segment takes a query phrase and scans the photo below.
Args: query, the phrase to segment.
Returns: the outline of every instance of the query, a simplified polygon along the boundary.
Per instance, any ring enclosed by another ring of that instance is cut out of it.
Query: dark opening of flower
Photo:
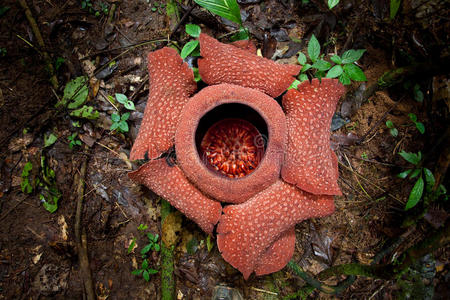
[[[253,172],[258,166],[264,155],[266,144],[267,130],[267,126],[263,118],[254,110],[248,106],[237,103],[231,103],[218,106],[207,113],[201,118],[196,133],[196,142],[199,155],[209,169],[229,178],[241,178]]]

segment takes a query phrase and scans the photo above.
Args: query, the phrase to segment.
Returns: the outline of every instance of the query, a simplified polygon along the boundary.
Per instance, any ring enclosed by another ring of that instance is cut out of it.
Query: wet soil
[[[140,250],[148,241],[139,225],[147,225],[146,233],[161,234],[160,210],[161,200],[151,191],[130,181],[126,175],[133,167],[127,159],[139,127],[148,93],[146,58],[147,52],[165,46],[168,35],[180,49],[189,38],[184,32],[184,23],[201,24],[202,30],[226,42],[235,26],[224,19],[214,17],[196,6],[175,32],[180,19],[190,7],[192,1],[177,5],[179,18],[167,15],[164,1],[27,1],[44,39],[45,48],[39,47],[23,8],[15,1],[3,1],[0,8],[10,7],[0,17],[0,74],[0,223],[0,299],[85,299],[85,294],[75,241],[75,223],[78,177],[83,161],[87,162],[82,220],[82,227],[86,230],[90,267],[98,299],[160,299],[161,280],[159,274],[153,275],[148,282],[132,273],[142,262]],[[340,163],[340,185],[344,195],[336,197],[336,212],[329,217],[306,221],[296,226],[297,242],[294,258],[306,271],[316,274],[332,265],[354,262],[370,264],[378,253],[400,236],[407,236],[406,241],[397,248],[400,253],[434,230],[429,222],[421,220],[406,228],[401,226],[406,218],[422,211],[405,212],[404,207],[415,180],[401,180],[395,175],[411,166],[397,154],[401,151],[414,152],[422,151],[426,156],[423,166],[439,171],[444,134],[448,126],[449,76],[436,74],[425,77],[419,75],[375,93],[349,118],[344,126],[332,133],[333,144]],[[328,56],[350,49],[368,49],[359,63],[371,85],[386,71],[418,62],[437,61],[448,54],[449,38],[448,5],[441,1],[411,1],[402,5],[396,18],[389,20],[389,1],[341,1],[331,12],[323,1],[288,1],[239,1],[244,22],[262,53],[267,57],[296,63],[295,53],[306,50],[306,41],[314,32]],[[208,252],[206,234],[183,216],[176,214],[181,223],[174,257],[177,299],[210,299],[216,285],[223,284],[238,290],[245,299],[279,299],[298,290],[305,284],[287,267],[275,274],[244,280],[241,274],[225,262],[215,246]],[[45,157],[47,166],[54,170],[56,186],[61,193],[57,211],[49,214],[43,207],[37,190],[27,195],[21,191],[21,174],[27,161],[33,164],[32,178],[37,178],[41,157]],[[97,120],[78,119],[70,116],[69,111],[55,108],[68,81],[82,75],[98,78],[89,84],[90,93],[88,103],[100,112]],[[334,298],[376,299],[397,298],[404,290],[398,282],[359,277],[354,284]],[[128,133],[110,132],[111,116],[115,111],[106,96],[122,93],[135,103],[137,110],[130,115]],[[435,287],[435,299],[448,298],[449,248],[435,251],[436,273],[429,284]],[[58,88],[52,88],[43,55],[47,51],[57,68]],[[420,133],[408,117],[411,112],[426,126],[425,134]],[[159,252],[153,252],[147,259],[156,270],[161,264]],[[423,102],[416,102],[412,87],[419,84],[424,97]],[[58,137],[53,145],[44,148],[44,137],[52,133]],[[393,137],[384,123],[391,119],[399,134]],[[445,215],[449,205],[437,202],[431,206]],[[75,132],[81,143],[71,148],[68,138]],[[327,298],[326,294],[314,291],[310,298]],[[360,82],[348,86],[349,93],[360,88]],[[83,3],[91,3],[93,7],[82,8]]]

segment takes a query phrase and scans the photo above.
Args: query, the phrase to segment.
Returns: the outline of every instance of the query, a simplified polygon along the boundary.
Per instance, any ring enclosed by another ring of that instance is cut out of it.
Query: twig
[[[359,186],[365,195],[371,200],[373,200],[372,198],[366,191],[359,180],[358,179],[356,175],[355,174],[355,178]],[[355,171],[354,171],[348,158],[344,152],[343,154],[345,158],[346,158],[347,162],[349,165],[349,167],[352,173],[355,173]]]
[[[278,294],[278,293],[262,289],[260,289],[255,287],[251,287],[249,288],[255,291],[268,294],[277,296]]]
[[[76,248],[77,246],[81,274],[88,300],[94,300],[96,299],[94,291],[92,276],[89,264],[87,249],[87,238],[85,228],[81,228],[81,219],[82,209],[84,194],[84,187],[85,183],[84,179],[86,175],[87,162],[87,158],[85,158],[81,165],[80,173],[75,176],[76,181],[78,181],[77,192],[77,203],[75,219],[75,230]]]
[[[172,37],[183,23],[185,20],[190,14],[194,8],[195,6],[195,4],[193,4],[185,13],[178,23],[177,24],[169,36],[169,38],[173,38]]]
[[[44,50],[45,48],[44,40],[43,39],[34,17],[33,17],[30,9],[27,4],[25,0],[19,0],[19,2],[22,7],[25,11],[25,14],[28,21],[36,38],[37,42],[39,46],[42,50],[42,54],[46,63],[49,72],[50,77],[50,81],[54,89],[58,89],[59,84],[56,76],[54,72],[54,68],[50,57],[48,53]]]

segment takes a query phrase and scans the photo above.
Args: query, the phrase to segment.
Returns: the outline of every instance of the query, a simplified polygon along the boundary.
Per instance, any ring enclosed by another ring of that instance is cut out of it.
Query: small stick
[[[85,158],[82,163],[79,175],[77,173],[75,178],[78,182],[77,191],[77,202],[75,220],[75,238],[76,246],[78,251],[78,255],[80,263],[80,269],[84,285],[88,300],[94,300],[96,299],[94,291],[92,276],[89,264],[89,261],[87,249],[87,237],[85,228],[81,228],[81,219],[82,209],[84,194],[84,188],[87,164],[87,158]]]
[[[274,295],[276,295],[277,297],[278,293],[262,289],[260,289],[255,287],[251,287],[249,288],[255,291],[264,293]]]

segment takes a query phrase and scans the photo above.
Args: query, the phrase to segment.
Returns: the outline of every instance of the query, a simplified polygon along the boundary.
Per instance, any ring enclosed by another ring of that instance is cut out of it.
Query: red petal
[[[334,205],[333,196],[310,194],[280,180],[267,189],[251,198],[244,203],[237,205],[229,205],[223,209],[224,214],[221,216],[217,230],[218,234],[217,239],[218,247],[224,259],[243,273],[245,279],[255,270],[261,271],[258,266],[270,246],[286,231],[305,219],[329,215],[334,211]],[[283,263],[287,263],[285,257],[281,257],[278,267]]]
[[[283,108],[285,109],[288,127],[288,140],[287,151],[282,169],[282,179],[308,192],[315,194],[340,195],[341,191],[337,183],[338,175],[337,160],[330,147],[330,130],[331,120],[338,101],[346,89],[336,79],[323,79],[321,84],[318,79],[313,79],[311,83],[306,81],[298,85],[298,90],[294,89],[289,90],[283,98]]]
[[[264,275],[276,272],[284,268],[292,257],[295,249],[295,226],[282,233],[281,235],[266,251],[261,258],[255,269],[255,274],[258,276]]]
[[[192,93],[196,90],[196,85],[192,71],[173,48],[165,48],[152,52],[148,56],[149,86],[149,96],[140,129],[130,154],[130,160],[143,159],[147,150],[149,159],[156,158],[173,146],[176,127],[182,109]]]
[[[214,226],[219,220],[221,213],[221,204],[205,196],[186,179],[180,169],[176,166],[171,167],[167,163],[165,158],[154,160],[148,162],[135,171],[129,173],[128,175],[132,180],[145,185],[157,194],[167,200],[172,205],[200,226],[206,233],[212,233]]]
[[[256,54],[257,50],[256,46],[255,45],[252,41],[248,40],[241,40],[233,42],[232,41],[231,45],[249,51],[249,53],[254,54]]]
[[[299,65],[285,65],[279,64],[265,58],[252,54],[247,50],[240,49],[232,45],[224,44],[205,34],[201,34],[199,38],[201,55],[203,58],[198,60],[199,73],[203,81],[211,85],[222,83],[230,83],[245,87],[255,88],[273,97],[278,96],[286,90],[294,80],[301,68]]]

